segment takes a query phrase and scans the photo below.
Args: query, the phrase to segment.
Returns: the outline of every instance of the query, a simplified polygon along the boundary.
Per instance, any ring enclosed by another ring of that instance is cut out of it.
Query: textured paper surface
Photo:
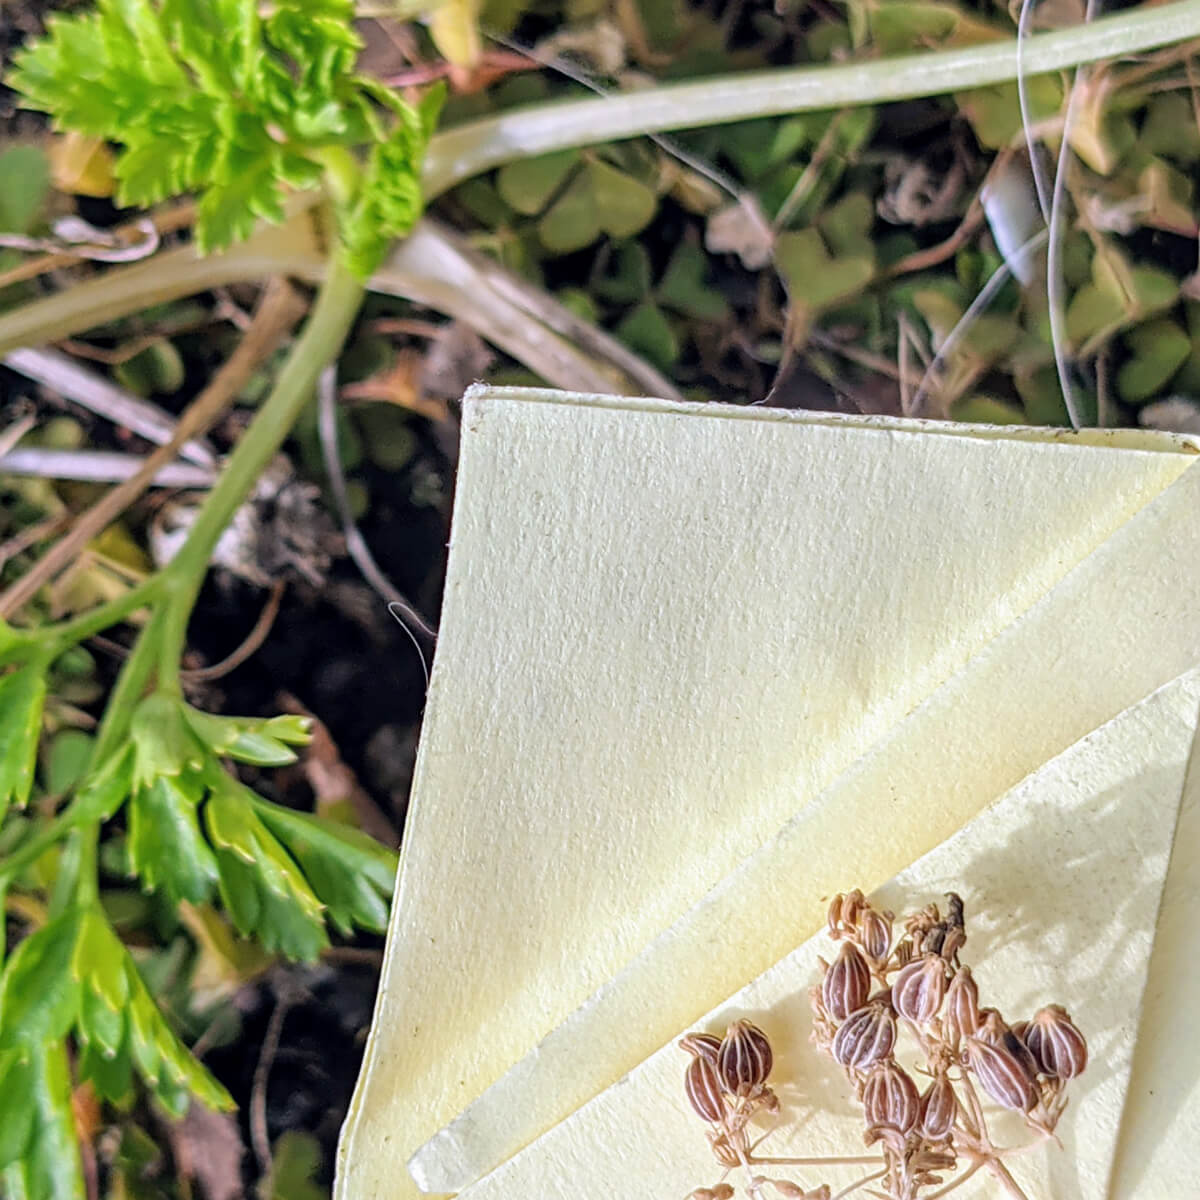
[[[1156,693],[1057,757],[873,896],[880,906],[905,914],[956,889],[967,905],[969,938],[962,958],[972,965],[984,1003],[998,1006],[1010,1021],[1028,1017],[1045,1003],[1063,1002],[1089,1040],[1090,1063],[1084,1075],[1071,1083],[1071,1102],[1057,1130],[1063,1149],[1050,1144],[1008,1162],[1014,1175],[1033,1200],[1106,1200],[1156,920],[1200,705],[1200,678],[1194,672]],[[671,1043],[462,1196],[462,1200],[535,1196],[549,1200],[611,1200],[625,1181],[638,1197],[681,1200],[691,1189],[722,1177],[681,1088],[687,1057]],[[823,935],[801,946],[696,1025],[719,1035],[734,1018],[746,1016],[767,1031],[778,1054],[772,1077],[791,1120],[759,1151],[765,1155],[849,1155],[862,1153],[862,1117],[849,1103],[844,1075],[808,1044],[811,1025],[807,991],[818,980],[817,955],[832,958],[831,943]],[[828,1181],[836,1191],[870,1170],[857,1167],[791,1170],[761,1168],[811,1187]],[[1200,1194],[1200,1169],[1189,1163],[1166,1190],[1118,1190],[1124,1200],[1179,1198]],[[1004,1146],[1032,1140],[1019,1123],[992,1109],[994,1139]],[[996,1181],[981,1173],[954,1193],[963,1200],[1000,1195]]]
[[[1184,439],[975,430],[570,397],[495,391],[469,398],[443,622],[372,1043],[343,1140],[339,1195],[358,1198],[416,1196],[404,1160],[602,987],[629,969],[623,1002],[636,1016],[632,1039],[595,1041],[591,1026],[561,1092],[543,1092],[512,1126],[493,1122],[489,1145],[509,1154],[583,1103],[814,930],[801,914],[782,948],[760,929],[736,931],[704,971],[662,1001],[635,960],[745,860],[800,827],[812,807],[821,863],[872,886],[894,875],[1048,757],[1200,659],[1195,453]],[[982,760],[975,783],[931,802],[919,746],[884,796],[897,828],[914,831],[836,863],[830,847],[831,809],[817,800],[934,695],[963,762]],[[997,646],[1067,582],[1090,570],[1097,576],[1060,620],[1046,617],[1011,663]],[[961,718],[951,690],[981,661],[991,673],[967,695],[974,707]],[[1032,690],[1023,674],[1031,654],[1043,668]]]

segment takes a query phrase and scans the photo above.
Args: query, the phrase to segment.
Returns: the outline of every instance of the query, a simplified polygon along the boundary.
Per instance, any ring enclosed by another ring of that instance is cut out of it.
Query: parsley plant
[[[227,762],[272,766],[292,761],[308,730],[300,718],[244,719],[202,713],[185,701],[179,677],[187,623],[216,541],[312,395],[318,373],[337,355],[362,300],[364,283],[394,239],[408,233],[422,210],[420,165],[441,101],[436,90],[415,107],[359,72],[351,0],[275,0],[266,11],[254,0],[100,0],[94,12],[50,18],[48,37],[22,50],[8,79],[28,107],[48,112],[56,126],[116,142],[119,203],[146,206],[186,191],[196,196],[195,243],[202,254],[222,249],[247,236],[257,222],[282,220],[291,190],[325,188],[336,233],[325,283],[267,401],[236,447],[175,559],[131,592],[69,622],[20,628],[0,623],[0,821],[0,897],[37,889],[38,870],[55,874],[44,916],[18,945],[0,971],[0,1192],[17,1200],[82,1200],[85,1190],[71,1102],[72,1089],[86,1082],[103,1100],[126,1105],[141,1087],[172,1114],[181,1115],[193,1097],[213,1107],[229,1107],[230,1096],[178,1039],[100,901],[98,855],[101,825],[121,819],[128,871],[170,904],[219,902],[238,931],[287,956],[313,960],[328,943],[327,925],[342,931],[385,928],[396,856],[358,831],[274,804],[239,782]],[[148,614],[109,700],[82,777],[56,815],[30,818],[17,813],[35,792],[37,754],[50,672],[79,642],[139,611]]]

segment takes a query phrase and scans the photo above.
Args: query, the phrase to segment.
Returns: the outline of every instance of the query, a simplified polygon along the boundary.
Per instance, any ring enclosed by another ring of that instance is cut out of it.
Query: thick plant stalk
[[[514,110],[439,134],[431,140],[425,160],[425,196],[432,198],[468,178],[509,161],[567,148],[625,139],[652,133],[729,123],[759,117],[891,101],[1015,81],[1019,71],[1028,76],[1057,71],[1108,58],[1137,53],[1200,36],[1200,5],[1193,0],[1177,0],[1170,4],[1141,6],[1082,26],[1037,35],[1024,42],[1019,59],[1016,39],[841,65],[749,72],[600,98]]]
[[[675,397],[671,383],[610,335],[574,315],[547,293],[539,291],[466,245],[453,233],[427,218],[399,245],[367,284],[372,292],[403,297],[459,319],[556,386],[593,391]],[[189,245],[161,252],[148,261],[121,267],[0,316],[0,355],[19,347],[65,338],[94,326],[98,310],[111,321],[149,306],[226,285],[283,275],[316,284],[324,278],[328,262],[318,248],[309,209],[317,196],[298,197],[295,210],[283,227],[264,226],[240,247],[201,259]]]
[[[1194,0],[1177,0],[1170,4],[1137,8],[1076,28],[1037,35],[1023,42],[1019,56],[1016,39],[853,64],[752,72],[597,99],[532,107],[469,124],[432,137],[426,154],[423,184],[430,199],[468,178],[513,159],[647,134],[794,112],[882,102],[993,84],[1146,50],[1200,36],[1200,5]],[[214,287],[285,272],[313,283],[323,276],[324,258],[308,228],[295,218],[284,227],[264,229],[243,245],[199,261],[190,250],[171,251],[0,317],[0,353],[61,338],[93,325],[96,309],[92,290],[103,297],[103,311],[111,317]],[[431,232],[424,221],[370,282],[372,289],[434,305],[472,324],[479,332],[560,386],[625,391],[618,384],[591,382],[587,356],[575,353],[577,374],[566,380],[557,371],[572,357],[569,339],[543,329],[534,341],[540,351],[553,340],[550,373],[518,344],[521,333],[494,319],[472,321],[472,297],[447,287],[444,272],[409,267],[406,257],[420,258],[418,237]],[[315,203],[314,196],[296,198],[295,214]],[[643,382],[635,390],[668,394]]]

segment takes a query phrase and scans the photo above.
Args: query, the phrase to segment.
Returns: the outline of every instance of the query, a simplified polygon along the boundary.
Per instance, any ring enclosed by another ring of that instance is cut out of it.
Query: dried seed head
[[[963,966],[957,971],[947,988],[945,1023],[947,1034],[952,1042],[956,1043],[962,1038],[975,1035],[980,1024],[979,993],[969,967]]]
[[[946,989],[944,961],[934,954],[928,954],[922,958],[906,965],[895,976],[892,986],[894,1006],[899,1013],[917,1024],[923,1024],[933,1018],[940,1008]]]
[[[1006,1051],[1018,1061],[1030,1079],[1034,1080],[1039,1072],[1039,1066],[1019,1034],[1010,1028],[997,1009],[986,1007],[980,1010],[980,1021],[975,1035],[980,1041]]]
[[[710,1188],[696,1188],[688,1196],[685,1200],[732,1200],[735,1194],[734,1189],[728,1184],[722,1183]]]
[[[1024,1041],[1030,1050],[1040,1072],[1052,1077],[1070,1079],[1080,1075],[1087,1066],[1088,1056],[1086,1041],[1064,1008],[1058,1005],[1050,1005],[1039,1010],[1025,1028]]]
[[[699,1056],[692,1059],[685,1072],[685,1093],[695,1112],[704,1120],[714,1123],[720,1123],[725,1115],[725,1104],[715,1066],[707,1059]]]
[[[937,1075],[920,1099],[919,1114],[919,1128],[924,1137],[932,1141],[940,1141],[948,1138],[952,1130],[957,1112],[957,1101],[953,1086],[946,1074],[942,1073]]]
[[[906,1134],[918,1121],[920,1103],[917,1088],[911,1077],[892,1060],[877,1063],[871,1070],[863,1087],[862,1101],[867,1122],[872,1126],[890,1126]]]
[[[943,959],[949,962],[956,962],[959,951],[966,942],[966,934],[961,926],[951,926],[947,930],[943,939],[940,952]]]
[[[835,1060],[844,1067],[864,1070],[891,1054],[896,1038],[896,1023],[890,1008],[882,1002],[874,1002],[851,1014],[839,1029],[832,1043],[832,1053]]]
[[[742,1019],[734,1022],[729,1026],[720,1046],[717,1063],[717,1073],[722,1084],[729,1093],[741,1097],[753,1095],[760,1091],[770,1073],[773,1063],[773,1055],[769,1040],[763,1032],[749,1021]]]
[[[877,964],[882,964],[888,957],[890,949],[892,932],[892,923],[888,916],[874,909],[865,909],[860,915],[858,923],[858,934],[860,943],[865,954]]]
[[[870,988],[870,969],[860,950],[852,942],[844,942],[836,960],[826,973],[822,985],[822,998],[825,1009],[834,1020],[841,1021],[865,1004]]]
[[[1036,1079],[1041,1069],[1038,1062],[1029,1049],[1022,1036],[1010,1029],[1003,1036],[1001,1045],[1018,1059],[1031,1079]]]
[[[721,1039],[712,1034],[700,1032],[686,1034],[678,1043],[679,1048],[696,1057],[703,1057],[716,1065]]]
[[[989,1096],[1000,1105],[1014,1111],[1029,1112],[1038,1102],[1038,1089],[1025,1064],[1006,1047],[991,1044],[976,1037],[966,1038],[967,1064]]]

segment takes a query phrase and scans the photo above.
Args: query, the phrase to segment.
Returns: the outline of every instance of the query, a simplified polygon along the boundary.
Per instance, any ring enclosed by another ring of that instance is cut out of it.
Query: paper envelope
[[[1132,708],[1141,722],[1195,725],[1188,679],[1147,700],[1200,662],[1200,486],[1194,442],[1166,435],[979,428],[478,388],[464,402],[463,445],[443,618],[375,1023],[342,1145],[337,1195],[355,1198],[419,1196],[406,1162],[431,1191],[464,1189],[550,1130],[570,1138],[610,1085],[793,951],[822,925],[825,897],[848,886],[880,887],[960,831],[1044,764]],[[1178,842],[1135,1054],[1132,1037],[1187,754],[1177,727],[1130,776],[1164,781],[1138,794],[1116,766],[1112,788],[1162,801],[1129,801],[1150,828],[1136,907],[1100,906],[1106,946],[1121,932],[1126,1066],[1096,1079],[1112,1140],[1130,1053],[1133,1072],[1122,1137],[1134,1147],[1123,1195],[1183,1197],[1169,1148],[1148,1158],[1146,1137],[1195,1141],[1195,1110],[1182,1103],[1199,1073],[1194,1035],[1169,1040],[1180,1001],[1192,1010],[1200,992],[1193,955],[1162,949],[1191,935],[1194,836]],[[1063,857],[1063,879],[1100,861],[1090,844],[1127,823],[1088,821],[1084,801],[1073,817],[1079,852]],[[547,1154],[550,1135],[504,1170]],[[576,1195],[534,1186],[494,1194]],[[633,1195],[658,1195],[634,1175]],[[1120,1060],[1120,1037],[1102,1034]]]

